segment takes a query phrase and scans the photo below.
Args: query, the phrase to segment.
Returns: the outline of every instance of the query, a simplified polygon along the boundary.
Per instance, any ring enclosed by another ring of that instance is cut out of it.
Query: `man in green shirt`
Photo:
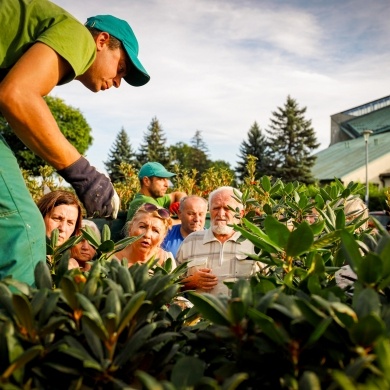
[[[127,220],[131,220],[137,209],[144,203],[151,203],[169,210],[173,204],[177,202],[182,198],[187,195],[186,193],[177,191],[166,194],[169,187],[169,178],[175,177],[175,174],[166,170],[164,166],[157,162],[148,162],[141,167],[138,176],[140,181],[141,187],[140,191],[130,203],[127,216]]]
[[[89,18],[84,26],[63,9],[47,0],[0,0],[0,25],[2,29],[0,44],[0,111],[13,130],[26,146],[54,167],[63,178],[72,185],[85,208],[88,216],[99,215],[103,217],[116,218],[119,206],[119,199],[109,179],[93,167],[64,137],[43,98],[56,86],[76,79],[93,92],[120,86],[122,79],[134,86],[146,85],[150,78],[138,58],[138,42],[128,22],[109,15],[101,15]],[[4,139],[0,137],[0,280],[8,275],[30,284],[34,283],[34,268],[39,261],[45,261],[45,230],[43,220],[26,187],[15,157]]]

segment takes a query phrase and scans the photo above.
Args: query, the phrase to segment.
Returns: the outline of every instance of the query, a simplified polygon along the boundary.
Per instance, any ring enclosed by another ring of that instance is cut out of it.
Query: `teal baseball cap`
[[[157,162],[148,162],[142,166],[139,172],[138,177],[141,179],[145,177],[151,177],[170,178],[177,175],[173,173],[168,171],[167,171],[163,165]]]
[[[88,18],[85,24],[86,27],[94,28],[101,31],[106,32],[120,40],[130,60],[134,67],[124,78],[126,82],[133,86],[141,86],[147,83],[150,79],[150,77],[138,58],[139,48],[138,42],[134,33],[129,24],[124,20],[115,17],[111,15],[98,15],[93,17]]]

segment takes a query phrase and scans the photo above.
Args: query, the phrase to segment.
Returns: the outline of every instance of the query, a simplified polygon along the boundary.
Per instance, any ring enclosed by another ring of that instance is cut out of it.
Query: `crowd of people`
[[[255,260],[256,249],[252,242],[242,237],[240,232],[234,230],[233,224],[239,224],[245,210],[239,200],[242,195],[237,188],[225,186],[217,188],[209,194],[208,199],[182,192],[172,192],[168,195],[169,181],[175,174],[168,172],[160,163],[150,162],[140,168],[139,175],[141,189],[130,205],[123,231],[124,237],[140,237],[112,256],[109,261],[126,261],[128,266],[153,260],[161,267],[170,258],[174,269],[178,264],[187,263],[187,270],[182,281],[183,290],[193,290],[215,294],[229,294],[228,284],[240,278],[248,278],[252,275],[263,270],[265,265]],[[97,249],[82,234],[82,229],[91,229],[100,243],[101,233],[94,220],[87,219],[81,203],[76,194],[68,190],[57,190],[45,194],[37,203],[45,229],[45,234],[48,239],[52,238],[53,231],[57,229],[55,246],[62,246],[69,238],[81,236],[79,241],[72,247],[68,268],[78,268],[83,271],[89,271],[98,254]],[[347,220],[362,215],[365,222],[358,229],[367,229],[368,211],[359,197],[349,199],[343,207]],[[354,276],[350,268],[345,265],[336,275],[336,281],[344,288]],[[33,273],[29,272],[31,266],[20,270],[16,277],[33,285]],[[319,213],[314,208],[304,219],[309,223],[315,223],[318,219]],[[292,229],[293,225],[287,220],[286,224]],[[171,207],[177,203],[177,207]]]
[[[56,86],[76,79],[93,92],[120,86],[122,79],[132,86],[143,86],[151,78],[138,58],[139,46],[135,35],[128,22],[110,15],[99,15],[88,18],[84,25],[64,10],[48,0],[36,2],[24,0],[9,0],[0,7],[0,24],[8,27],[3,32],[0,44],[0,110],[7,122],[26,146],[54,167],[75,191],[54,191],[43,196],[36,205],[28,192],[15,157],[0,134],[0,279],[10,276],[33,285],[35,265],[46,258],[45,237],[51,237],[54,231],[58,232],[56,245],[60,246],[72,236],[80,236],[80,241],[72,249],[69,267],[89,271],[97,250],[85,238],[81,238],[81,229],[88,227],[100,235],[98,228],[88,217],[116,218],[120,202],[109,178],[95,169],[64,137],[43,98]],[[111,261],[127,260],[129,266],[155,258],[161,266],[170,258],[174,265],[188,262],[188,269],[182,288],[218,294],[228,292],[225,282],[247,277],[261,270],[263,265],[250,258],[255,254],[254,245],[231,227],[238,223],[244,212],[242,204],[237,201],[238,189],[227,187],[216,188],[207,199],[178,191],[168,192],[169,182],[175,175],[158,162],[147,162],[139,170],[140,190],[130,204],[124,229],[125,235],[142,237],[114,255]],[[211,225],[205,229],[206,216],[209,211]],[[171,219],[172,214],[177,214],[177,219]]]

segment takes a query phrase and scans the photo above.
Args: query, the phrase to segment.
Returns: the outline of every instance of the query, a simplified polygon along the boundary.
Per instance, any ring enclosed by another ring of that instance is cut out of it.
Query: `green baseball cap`
[[[142,166],[139,172],[138,177],[141,179],[145,177],[153,177],[170,178],[176,175],[177,174],[167,171],[163,165],[157,162],[148,162]]]
[[[138,58],[139,49],[138,42],[134,33],[130,26],[126,21],[110,15],[98,15],[93,17],[88,18],[85,26],[98,29],[99,30],[110,34],[119,40],[120,40],[130,60],[134,67],[124,79],[128,83],[133,86],[141,86],[147,83],[151,78],[141,63]]]

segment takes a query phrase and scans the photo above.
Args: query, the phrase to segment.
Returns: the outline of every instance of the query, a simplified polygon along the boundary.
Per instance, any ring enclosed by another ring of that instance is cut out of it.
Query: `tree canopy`
[[[268,146],[266,138],[263,134],[259,126],[256,121],[255,121],[248,132],[247,136],[247,140],[243,140],[239,148],[239,152],[240,152],[238,156],[241,161],[237,161],[236,173],[239,180],[243,182],[244,177],[248,175],[247,167],[249,154],[256,157],[256,171],[255,178],[258,179],[262,176],[268,174],[268,165],[267,156]]]
[[[108,160],[104,164],[112,182],[114,183],[119,182],[123,182],[124,180],[123,174],[120,169],[120,164],[124,162],[130,164],[134,165],[138,165],[135,159],[135,155],[133,150],[128,136],[123,126],[117,135],[117,136],[108,156]]]
[[[144,134],[143,142],[139,147],[137,155],[138,162],[142,165],[150,161],[155,161],[160,163],[165,166],[169,165],[171,158],[168,150],[167,143],[167,139],[161,126],[157,118],[153,117],[151,122]]]
[[[296,100],[288,96],[285,105],[272,112],[271,123],[267,131],[268,135],[269,157],[269,166],[270,174],[287,182],[298,181],[309,184],[314,182],[314,177],[312,176],[311,169],[315,163],[316,157],[312,155],[313,150],[319,147],[311,121],[305,118],[306,107],[300,108]]]

